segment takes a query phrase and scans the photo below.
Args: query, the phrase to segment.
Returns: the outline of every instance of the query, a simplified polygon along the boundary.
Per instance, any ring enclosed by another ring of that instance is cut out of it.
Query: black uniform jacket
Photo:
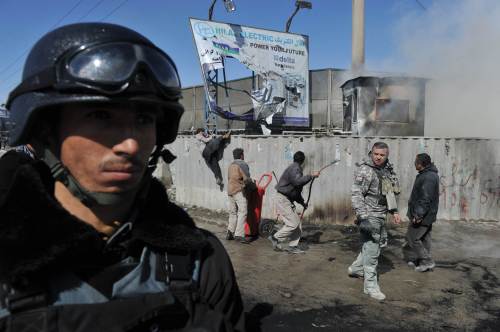
[[[0,158],[0,168],[6,172],[1,174],[4,198],[0,202],[0,281],[21,288],[26,287],[61,269],[72,271],[91,281],[94,270],[98,272],[99,266],[106,267],[120,259],[120,253],[103,250],[106,243],[102,235],[92,227],[72,215],[60,205],[54,196],[54,182],[48,167],[41,161],[26,161],[13,157],[5,159]],[[134,248],[147,246],[168,252],[201,251],[200,291],[201,298],[214,310],[223,314],[236,330],[244,330],[244,314],[240,292],[236,282],[231,262],[223,246],[211,233],[197,228],[192,220],[183,209],[169,201],[165,189],[161,183],[153,179],[132,228],[126,251],[134,252]]]

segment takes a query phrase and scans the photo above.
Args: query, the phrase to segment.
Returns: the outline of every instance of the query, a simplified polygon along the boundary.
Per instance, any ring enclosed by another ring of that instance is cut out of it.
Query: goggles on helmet
[[[144,77],[141,73],[145,72],[154,84],[155,90],[168,99],[177,99],[181,92],[181,86],[176,67],[170,57],[159,49],[151,46],[122,42],[111,42],[113,43],[97,44],[79,47],[75,50],[66,53],[57,60],[55,66],[42,71],[35,75],[24,80],[9,96],[10,101],[24,93],[48,88],[52,88],[61,91],[82,91],[96,92],[107,95],[114,95],[126,92],[151,92],[151,87],[144,84]]]

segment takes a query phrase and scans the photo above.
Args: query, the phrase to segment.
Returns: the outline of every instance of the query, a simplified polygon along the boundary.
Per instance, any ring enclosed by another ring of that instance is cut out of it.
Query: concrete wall
[[[353,218],[350,200],[350,192],[355,164],[365,156],[374,142],[382,140],[390,145],[390,160],[394,163],[401,180],[402,193],[399,197],[399,205],[402,213],[406,214],[406,205],[416,173],[413,165],[415,154],[423,152],[429,152],[440,172],[441,188],[439,218],[455,220],[461,219],[474,220],[500,220],[500,140],[468,139],[404,138],[394,138],[334,136],[313,137],[269,136],[233,136],[231,144],[226,148],[223,159],[220,163],[224,177],[227,177],[227,169],[232,159],[232,149],[242,146],[253,177],[258,179],[262,173],[274,171],[278,177],[292,160],[293,153],[299,150],[304,151],[307,157],[305,171],[317,170],[340,155],[341,162],[334,166],[325,169],[313,185],[310,204],[305,216],[309,221],[317,223],[344,223],[351,222]],[[205,207],[211,209],[226,209],[227,201],[226,193],[219,191],[213,175],[205,164],[201,156],[201,146],[192,136],[181,136],[169,147],[178,157],[171,166],[177,200],[183,203]],[[264,201],[263,216],[269,218],[275,218],[275,209],[272,199],[275,192],[274,187],[276,183],[274,178],[267,190]],[[306,186],[302,194],[307,198],[308,186]]]

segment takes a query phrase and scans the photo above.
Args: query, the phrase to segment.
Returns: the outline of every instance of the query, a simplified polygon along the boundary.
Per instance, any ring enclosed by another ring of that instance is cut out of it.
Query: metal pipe
[[[209,8],[208,16],[208,20],[211,21],[212,19],[214,6],[217,0],[213,0]]]
[[[196,130],[197,126],[196,125],[196,100],[196,88],[194,85],[192,89],[193,102],[192,106],[193,116],[192,128]]]
[[[285,32],[289,32],[289,30],[293,17],[296,15],[300,8],[297,4],[295,10],[293,13],[289,18],[286,23],[286,25]]]
[[[312,9],[312,3],[308,1],[301,0],[297,0],[295,4],[295,10],[291,16],[289,18],[286,23],[285,32],[289,32],[289,29],[293,18],[301,8],[310,9]]]
[[[327,87],[328,91],[327,92],[327,124],[326,129],[328,134],[330,128],[332,127],[331,124],[331,105],[333,101],[332,100],[332,70],[328,68],[328,73],[327,78],[328,82]]]

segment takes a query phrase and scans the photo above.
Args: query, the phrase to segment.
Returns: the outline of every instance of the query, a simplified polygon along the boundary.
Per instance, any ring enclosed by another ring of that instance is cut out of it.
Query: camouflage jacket
[[[399,194],[399,181],[393,169],[392,165],[388,162],[382,167],[375,166],[371,160],[360,164],[354,175],[354,180],[352,188],[352,197],[351,195],[352,206],[358,219],[365,219],[369,217],[385,218],[388,211],[385,195],[390,193]]]

